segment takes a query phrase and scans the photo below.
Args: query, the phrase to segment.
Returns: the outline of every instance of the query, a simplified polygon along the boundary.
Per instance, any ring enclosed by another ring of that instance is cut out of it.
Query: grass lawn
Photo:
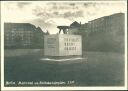
[[[27,84],[21,85],[16,84],[12,85],[4,85],[7,86],[123,86],[124,84],[124,55],[120,53],[102,52],[85,52],[83,56],[83,61],[76,60],[79,62],[67,62],[69,61],[62,63],[53,62],[42,60],[39,59],[43,58],[43,57],[35,55],[24,56],[10,57],[6,57],[4,61],[5,63],[5,82],[8,81],[13,81],[17,83],[17,82],[22,81],[29,82],[34,81],[32,82],[46,81],[53,82],[57,81],[61,81],[65,82],[69,81],[73,82],[72,84],[48,85],[44,84],[32,85]]]

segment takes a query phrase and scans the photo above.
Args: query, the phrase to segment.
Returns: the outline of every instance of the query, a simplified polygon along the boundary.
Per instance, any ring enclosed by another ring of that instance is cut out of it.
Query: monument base
[[[60,60],[58,59],[64,59],[77,58],[82,58],[82,55],[70,55],[66,56],[44,56],[44,58],[56,59]]]
[[[44,57],[40,59],[41,61],[49,64],[55,64],[53,63],[58,64],[69,64],[76,63],[87,62],[87,58],[83,58],[82,56],[69,56],[63,57],[65,56],[59,57],[61,56],[57,57],[44,56]]]

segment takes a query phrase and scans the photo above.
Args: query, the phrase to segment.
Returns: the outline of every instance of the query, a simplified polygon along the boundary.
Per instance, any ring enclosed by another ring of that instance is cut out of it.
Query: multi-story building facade
[[[83,24],[76,22],[76,21],[71,24],[69,29],[69,33],[72,34],[77,34],[81,32],[84,33],[82,32],[87,33],[102,31],[112,31],[116,29],[117,30],[124,30],[124,13],[117,13],[109,16],[107,16],[101,17],[90,21],[87,23]]]
[[[38,28],[40,27],[37,28],[33,25],[29,23],[4,23],[4,42],[5,48],[31,48],[37,46],[35,45],[39,45],[38,43],[40,42],[38,40],[43,37],[43,31],[40,31],[42,30]],[[38,42],[37,44],[36,44],[37,40]]]
[[[118,13],[114,14],[111,14],[113,15],[101,17],[90,21],[88,23],[82,24],[78,23],[78,22],[74,24],[80,25],[81,26],[77,26],[71,27],[71,25],[75,23],[72,23],[70,26],[69,33],[72,34],[77,34],[82,35],[82,45],[83,50],[98,51],[123,51],[124,49],[124,34],[125,26],[124,28],[125,22],[125,14],[123,13]]]
[[[122,28],[123,31],[124,29],[124,13],[117,13],[109,16],[105,16],[94,20],[88,22],[88,24],[89,30],[93,32],[98,31],[112,31],[116,29],[116,30],[120,30]]]

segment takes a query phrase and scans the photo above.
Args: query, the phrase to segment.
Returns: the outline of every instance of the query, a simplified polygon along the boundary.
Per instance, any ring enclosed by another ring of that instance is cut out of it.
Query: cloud
[[[73,3],[68,4],[71,6],[75,6],[77,4]]]
[[[5,21],[12,22],[27,22],[32,23],[36,25],[41,27],[42,29],[46,30],[46,29],[50,31],[48,32],[52,32],[57,31],[57,28],[55,28],[59,25],[71,25],[69,24],[75,21],[79,21],[78,22],[84,23],[89,21],[103,16],[110,15],[115,13],[124,12],[124,7],[125,7],[124,3],[120,2],[113,2],[115,3],[107,2],[76,2],[78,1],[72,2],[47,2],[39,1],[37,2],[11,2],[5,3],[4,8],[5,9],[1,9],[6,13],[4,15]]]
[[[92,3],[83,3],[84,8],[85,7],[94,6],[96,4]]]
[[[69,18],[70,20],[71,16],[73,18],[83,17],[84,13],[82,12],[84,11],[78,8],[82,8],[81,4],[78,4],[81,6],[77,6],[76,3],[63,3],[65,4],[61,3],[57,4],[59,3],[48,3],[48,5],[43,7],[43,8],[40,6],[37,7],[33,9],[33,14],[37,16],[38,17],[45,18],[43,19],[53,18],[57,18],[55,17],[62,18]]]
[[[17,7],[22,8],[25,6],[32,4],[31,2],[18,2],[17,5]]]
[[[41,28],[44,32],[49,31],[51,33],[57,33],[57,28],[55,27],[57,27],[55,23],[48,22],[40,18],[36,18],[38,19],[29,20],[31,21],[28,21],[35,25],[41,27]]]
[[[68,18],[72,17],[76,18],[79,17],[83,17],[83,12],[84,11],[80,10],[75,12],[71,12],[69,11],[64,13],[64,18]]]

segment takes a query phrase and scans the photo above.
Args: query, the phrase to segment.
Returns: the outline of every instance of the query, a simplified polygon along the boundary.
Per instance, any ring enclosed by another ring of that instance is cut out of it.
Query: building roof
[[[10,29],[15,28],[18,30],[21,30],[16,28],[22,28],[23,28],[27,31],[29,27],[31,30],[35,30],[36,28],[37,27],[32,24],[28,23],[4,23],[4,28],[5,32],[7,30],[12,30]]]
[[[4,23],[5,26],[15,27],[14,26],[16,27],[23,26],[27,26],[36,27],[32,24],[28,23]]]
[[[108,16],[104,16],[90,21],[88,22],[93,22],[98,20],[110,18],[117,16],[124,16],[124,13],[116,13]]]
[[[72,27],[80,27],[82,25],[76,21],[75,21],[69,26]]]

